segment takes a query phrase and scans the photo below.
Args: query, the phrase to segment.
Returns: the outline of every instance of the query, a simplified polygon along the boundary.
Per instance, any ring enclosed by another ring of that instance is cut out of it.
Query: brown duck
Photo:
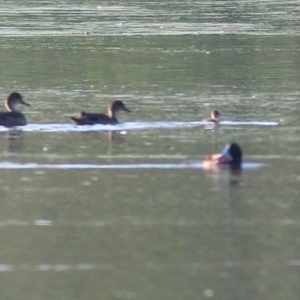
[[[212,110],[210,114],[210,118],[204,119],[203,121],[211,122],[215,123],[219,123],[220,121],[220,112],[217,110]]]
[[[69,117],[78,125],[87,125],[102,124],[106,125],[107,124],[117,124],[118,122],[117,118],[116,116],[119,111],[122,111],[131,112],[125,105],[122,101],[118,100],[111,102],[108,107],[108,115],[101,113],[93,113],[81,112],[81,116],[79,118],[77,117]]]
[[[22,126],[27,125],[27,121],[25,117],[16,107],[20,104],[30,106],[30,104],[24,101],[24,100],[21,94],[17,92],[12,92],[7,98],[5,102],[5,106],[7,110],[7,112],[0,112],[0,125],[3,126],[9,127],[18,126]]]

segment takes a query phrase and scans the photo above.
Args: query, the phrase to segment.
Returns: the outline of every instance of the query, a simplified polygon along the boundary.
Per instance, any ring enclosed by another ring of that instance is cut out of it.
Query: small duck
[[[210,114],[210,118],[205,119],[202,121],[217,123],[219,123],[220,119],[219,120],[220,116],[220,112],[217,110],[212,110]]]
[[[213,167],[220,166],[229,166],[233,169],[239,169],[241,168],[242,160],[242,156],[243,156],[241,148],[237,143],[231,143],[225,147],[221,153],[213,154],[205,158],[203,162],[203,168],[208,169],[215,168]]]
[[[81,116],[79,118],[75,117],[69,117],[78,125],[85,125],[104,124],[102,125],[111,124],[117,124],[118,122],[116,115],[119,111],[122,111],[131,112],[125,105],[122,101],[118,100],[111,102],[108,107],[108,115],[106,115],[102,113],[91,113],[81,112]]]
[[[30,104],[24,101],[24,100],[21,94],[17,92],[12,92],[7,98],[5,102],[5,106],[7,110],[7,112],[0,112],[0,125],[5,127],[22,126],[27,125],[27,121],[25,117],[17,108],[18,105],[21,104],[26,106],[30,106]]]

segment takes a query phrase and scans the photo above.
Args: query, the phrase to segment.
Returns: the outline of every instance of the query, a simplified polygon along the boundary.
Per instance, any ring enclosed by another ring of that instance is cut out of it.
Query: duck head
[[[16,92],[12,92],[7,98],[5,102],[5,106],[8,111],[11,112],[18,111],[17,106],[17,105],[21,104],[26,106],[30,106],[30,104],[26,102],[25,101],[20,93]]]
[[[110,118],[115,118],[115,114],[120,111],[132,112],[129,110],[121,100],[116,100],[112,102],[111,102],[108,107],[108,113]]]
[[[220,113],[218,110],[214,110],[212,111],[211,112],[210,117],[212,121],[219,121]]]
[[[232,165],[239,166],[241,165],[242,161],[242,151],[240,147],[237,143],[231,143],[224,148],[221,154],[220,159],[221,163],[228,163]]]

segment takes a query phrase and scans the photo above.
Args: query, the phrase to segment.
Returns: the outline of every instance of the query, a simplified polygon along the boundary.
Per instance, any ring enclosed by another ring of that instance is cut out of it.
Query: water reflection
[[[10,129],[6,132],[0,133],[0,135],[2,135],[5,140],[6,151],[10,153],[16,153],[20,152],[23,148],[23,136],[22,138],[23,133],[22,130],[16,129]]]
[[[299,14],[296,1],[257,1],[253,4],[249,1],[135,1],[121,5],[121,1],[65,1],[58,3],[43,1],[18,2],[13,0],[1,5],[1,57],[6,57],[1,72],[2,91],[18,88],[27,90],[39,105],[29,114],[33,123],[21,129],[22,134],[12,134],[1,128],[2,148],[19,153],[2,157],[0,164],[2,197],[1,201],[0,238],[4,242],[0,251],[3,292],[7,299],[75,299],[154,299],[197,299],[202,298],[251,299],[298,299],[299,249],[298,195],[299,173],[296,165],[286,157],[299,158],[297,102],[299,97],[298,59],[299,55]],[[146,122],[128,122],[114,126],[90,126],[83,128],[68,123],[66,116],[82,105],[81,99],[88,99],[87,107],[97,107],[100,103],[99,98],[110,99],[115,96],[135,101],[137,108],[136,119]],[[242,170],[203,171],[200,161],[188,161],[199,156],[199,149],[214,153],[219,144],[236,137],[257,160],[269,162],[276,155],[269,169],[258,163],[243,163]],[[191,113],[192,107],[206,107],[213,102],[226,115],[240,122],[223,117],[217,130],[211,130],[211,124],[200,121],[200,112],[196,122],[189,122],[197,114]],[[270,120],[285,119],[285,124],[257,122],[263,118]],[[130,136],[122,135],[122,130],[130,132]]]
[[[110,155],[114,155],[113,154],[116,150],[119,147],[123,147],[120,145],[123,145],[125,143],[126,137],[127,132],[113,131],[108,131],[107,135],[108,137],[108,150]]]
[[[62,272],[83,271],[93,271],[110,269],[113,267],[106,265],[98,265],[83,263],[79,263],[75,265],[59,264],[52,264],[48,264],[30,265],[26,264],[22,265],[18,265],[0,264],[0,273],[9,272],[20,271],[41,272]]]
[[[134,169],[138,170],[141,169],[171,169],[175,170],[182,169],[201,169],[202,167],[201,163],[197,162],[177,163],[149,163],[115,164],[96,164],[80,163],[70,164],[66,163],[60,164],[52,164],[30,163],[17,163],[8,161],[0,162],[0,169],[71,169],[101,169],[114,170],[121,169],[119,170]],[[211,175],[217,175],[221,178],[226,178],[229,174],[233,176],[240,176],[241,172],[231,170],[230,172],[223,170],[223,172],[211,173]],[[244,170],[248,168],[248,170],[261,168],[264,164],[254,163],[248,163]]]
[[[110,143],[120,143],[120,144],[125,142],[125,137],[127,133],[128,132],[123,131],[119,132],[121,131],[109,131],[108,134],[108,139]]]
[[[241,182],[242,178],[243,170],[241,166],[240,167],[230,166],[226,166],[226,168],[223,167],[221,168],[217,166],[216,168],[211,168],[209,169],[203,168],[204,173],[217,185],[226,186],[235,186],[237,185]]]

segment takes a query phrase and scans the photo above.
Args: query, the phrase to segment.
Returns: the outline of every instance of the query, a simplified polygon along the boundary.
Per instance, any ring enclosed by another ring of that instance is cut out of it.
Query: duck
[[[82,111],[80,117],[70,117],[71,121],[72,119],[76,125],[90,125],[101,124],[105,125],[109,124],[113,125],[119,123],[116,116],[119,111],[121,111],[132,112],[125,105],[121,100],[115,100],[108,105],[108,115],[101,113],[89,113]]]
[[[212,110],[210,114],[210,118],[203,119],[203,121],[217,123],[219,123],[220,119],[219,119],[221,114],[220,113],[218,110]]]
[[[5,102],[5,106],[7,110],[6,112],[0,112],[0,125],[3,126],[7,127],[22,126],[27,125],[27,121],[26,117],[16,108],[20,104],[27,106],[31,105],[25,101],[20,93],[16,92],[12,92],[7,98]]]
[[[242,150],[239,144],[238,144],[234,142],[231,143],[226,145],[222,151],[221,153],[218,153],[210,155],[204,159],[202,163],[204,168],[207,169],[213,168],[219,166],[228,166],[233,169],[240,169],[242,164],[242,160],[243,154]]]

